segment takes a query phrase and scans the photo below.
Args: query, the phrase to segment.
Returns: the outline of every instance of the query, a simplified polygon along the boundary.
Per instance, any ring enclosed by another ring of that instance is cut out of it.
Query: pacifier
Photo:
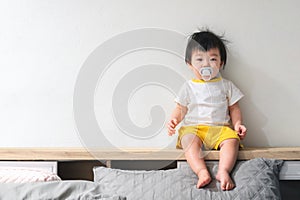
[[[212,79],[213,78],[214,70],[212,67],[208,66],[206,67],[202,67],[199,71],[201,76],[204,81],[208,81]]]

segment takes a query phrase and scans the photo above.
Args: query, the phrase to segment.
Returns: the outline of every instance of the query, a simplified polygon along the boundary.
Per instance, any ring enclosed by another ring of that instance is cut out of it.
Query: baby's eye
[[[203,61],[203,59],[201,58],[199,58],[195,60],[202,62],[200,61]]]
[[[217,59],[216,58],[212,58],[209,60],[213,61],[217,61]]]

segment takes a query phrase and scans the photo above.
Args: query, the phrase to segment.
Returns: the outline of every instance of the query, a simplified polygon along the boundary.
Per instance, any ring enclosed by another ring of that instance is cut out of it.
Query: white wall
[[[46,0],[19,1],[0,1],[0,119],[1,147],[31,147],[82,146],[80,135],[86,133],[77,133],[73,115],[73,93],[78,74],[83,64],[91,53],[104,42],[121,33],[142,28],[153,27],[175,31],[184,35],[189,35],[200,27],[207,27],[219,34],[224,32],[227,39],[231,41],[229,45],[229,60],[223,75],[232,80],[246,95],[241,104],[244,115],[244,121],[248,128],[248,136],[244,143],[249,146],[299,146],[300,136],[298,128],[299,120],[298,113],[300,109],[300,81],[299,77],[300,69],[298,58],[300,51],[300,33],[299,12],[300,2],[296,0],[267,0],[189,1],[161,1],[157,0],[141,1],[90,1]],[[95,95],[95,113],[109,141],[115,146],[157,146],[161,147],[175,143],[176,137],[167,137],[165,128],[156,136],[148,140],[134,139],[120,132],[114,123],[111,113],[111,93],[123,74],[144,64],[155,63],[162,63],[167,66],[178,65],[177,72],[182,73],[185,78],[190,78],[190,73],[182,60],[165,52],[142,50],[124,56],[114,62],[98,85]],[[137,125],[144,126],[152,122],[149,116],[150,108],[157,104],[162,105],[168,117],[173,107],[173,93],[158,85],[153,85],[148,87],[142,87],[129,101],[130,117]]]

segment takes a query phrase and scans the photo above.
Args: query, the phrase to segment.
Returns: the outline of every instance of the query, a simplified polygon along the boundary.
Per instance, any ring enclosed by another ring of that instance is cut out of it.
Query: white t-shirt
[[[200,125],[198,124],[207,125],[230,125],[230,118],[229,114],[228,107],[234,104],[240,100],[244,96],[240,90],[230,81],[220,77],[216,78],[206,82],[202,80],[192,80],[186,81],[179,92],[178,96],[175,98],[175,102],[179,103],[179,104],[188,108],[187,114],[186,115],[182,122],[182,126],[193,125]]]

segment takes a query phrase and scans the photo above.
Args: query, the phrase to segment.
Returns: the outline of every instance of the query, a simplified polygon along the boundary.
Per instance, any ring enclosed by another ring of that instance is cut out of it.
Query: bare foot
[[[198,180],[197,187],[198,189],[203,187],[210,183],[211,182],[211,178],[209,173],[207,169],[202,169],[198,172],[197,176],[198,174]]]
[[[221,184],[221,189],[224,190],[232,190],[235,186],[235,185],[232,180],[228,172],[226,171],[218,171],[217,176],[216,174],[216,178]]]

